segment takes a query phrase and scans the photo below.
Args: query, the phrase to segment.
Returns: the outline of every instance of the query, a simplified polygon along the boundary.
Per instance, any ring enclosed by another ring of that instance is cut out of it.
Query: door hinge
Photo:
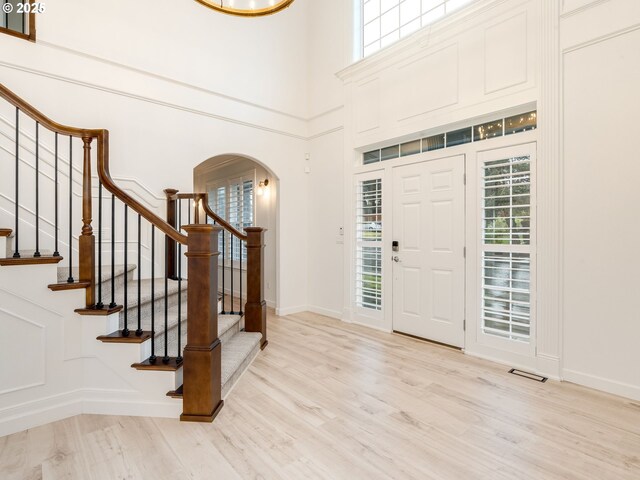
[[[463,322],[463,331],[466,331],[466,319],[464,319]]]
[[[463,257],[466,258],[466,247],[467,246],[463,247]]]

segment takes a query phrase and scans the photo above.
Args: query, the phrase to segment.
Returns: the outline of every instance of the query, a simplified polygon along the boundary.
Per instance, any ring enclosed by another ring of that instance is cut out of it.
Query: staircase
[[[65,307],[59,324],[54,324],[64,342],[64,361],[96,358],[101,368],[90,366],[94,361],[85,360],[83,385],[99,390],[114,383],[137,403],[131,414],[144,414],[144,404],[160,405],[164,411],[174,411],[160,396],[182,405],[182,421],[212,421],[223,406],[223,400],[266,342],[266,304],[264,300],[264,229],[254,226],[241,232],[210,210],[205,193],[182,194],[167,188],[166,220],[114,184],[109,173],[108,131],[67,127],[57,124],[0,84],[0,95],[16,113],[13,123],[0,116],[14,131],[0,136],[0,166],[6,179],[15,175],[15,189],[0,181],[0,194],[13,200],[11,216],[0,207],[0,221],[9,223],[0,229],[0,291],[39,306],[47,296],[39,293],[44,287],[60,298],[51,309]],[[35,189],[24,194],[25,175],[31,175]],[[5,312],[30,323],[28,313]],[[0,427],[4,393],[20,389],[3,390],[0,384]],[[92,145],[94,139],[98,146],[94,156]],[[74,225],[83,225],[80,232],[74,231]],[[49,142],[41,140],[47,130]],[[109,374],[90,374],[93,370]]]

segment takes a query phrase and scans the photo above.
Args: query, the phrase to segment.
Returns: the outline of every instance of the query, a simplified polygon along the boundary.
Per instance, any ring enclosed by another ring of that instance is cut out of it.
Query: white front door
[[[393,330],[462,348],[464,340],[465,284],[464,233],[465,218],[464,195],[464,156],[460,155],[394,168],[393,201],[393,241],[398,243],[397,251],[393,251]]]

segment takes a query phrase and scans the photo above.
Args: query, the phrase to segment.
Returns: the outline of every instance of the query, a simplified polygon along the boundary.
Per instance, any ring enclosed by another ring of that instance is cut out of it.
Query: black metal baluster
[[[73,245],[72,238],[72,234],[73,196],[72,198],[73,193],[72,172],[73,172],[72,155],[72,143],[73,137],[69,135],[69,275],[67,281],[69,283],[74,283],[74,280],[72,272],[72,249]]]
[[[116,307],[115,296],[115,197],[112,193],[111,202],[111,268],[111,301],[108,308],[112,309]],[[124,271],[125,279],[128,274],[127,264],[124,267]]]
[[[182,251],[182,244],[178,241],[178,257],[177,255],[178,261],[178,327],[177,331],[178,341],[177,363],[181,363],[182,359],[181,336],[182,329],[181,328],[181,315],[182,307],[181,303],[182,297]],[[182,209],[180,203],[180,207],[178,213],[178,226],[182,229],[181,221]],[[189,207],[187,211],[190,211]],[[188,206],[188,199],[187,204]]]
[[[230,297],[231,309],[230,314],[235,314],[234,307],[234,248],[234,237],[230,232],[230,287],[231,299]]]
[[[165,264],[164,287],[164,356],[162,360],[164,364],[169,364],[170,358],[168,355],[168,284],[169,262],[169,254],[168,256],[169,248],[168,249],[169,242],[169,238],[165,233]]]
[[[54,234],[55,240],[55,244],[53,256],[56,257],[60,256],[59,251],[59,215],[58,211],[59,203],[59,180],[58,171],[59,169],[58,164],[59,160],[58,147],[58,134],[56,131],[55,136],[55,141],[54,180],[54,196],[55,194],[54,203],[54,216],[55,230]]]
[[[226,296],[225,284],[226,280],[225,281],[226,273],[226,257],[225,253],[226,247],[226,231],[221,229],[222,245],[222,306],[220,314],[226,314],[225,308]]]
[[[102,298],[102,234],[103,226],[102,228],[103,210],[103,196],[102,191],[103,189],[102,184],[99,180],[98,186],[99,184],[98,215],[98,276],[97,280],[98,294],[98,301],[96,305],[96,309],[103,309],[104,305]]]
[[[243,278],[242,274],[243,270],[242,266],[243,254],[243,244],[241,239],[238,239],[239,247],[239,286],[240,290],[239,301],[239,309],[238,314],[243,316]]]
[[[122,333],[123,337],[128,337],[130,335],[130,331],[128,328],[128,279],[125,273],[124,280],[124,297],[123,301],[124,313],[124,327]],[[124,251],[124,259],[125,271],[128,264],[128,205],[124,203],[124,241],[123,245]]]
[[[16,107],[16,123],[15,142],[16,146],[15,151],[15,212],[14,249],[13,258],[20,258],[19,247],[19,109]]]
[[[148,361],[152,364],[155,364],[157,358],[155,354],[155,225],[152,224],[151,237],[151,355]]]
[[[141,216],[142,215],[138,214],[138,228],[137,239],[138,243],[137,248],[138,248],[137,255],[138,274],[137,297],[137,314],[138,316],[137,321],[137,325],[136,336],[141,337],[143,332],[141,326]]]
[[[33,256],[36,258],[41,257],[39,246],[39,122],[36,122],[36,127],[35,140],[36,144],[35,167],[35,228],[36,247]]]

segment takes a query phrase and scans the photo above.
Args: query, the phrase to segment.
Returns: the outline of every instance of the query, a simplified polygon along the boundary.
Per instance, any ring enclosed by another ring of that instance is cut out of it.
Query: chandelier
[[[291,5],[294,0],[195,0],[200,3],[215,10],[225,13],[238,16],[263,16],[276,13]]]

